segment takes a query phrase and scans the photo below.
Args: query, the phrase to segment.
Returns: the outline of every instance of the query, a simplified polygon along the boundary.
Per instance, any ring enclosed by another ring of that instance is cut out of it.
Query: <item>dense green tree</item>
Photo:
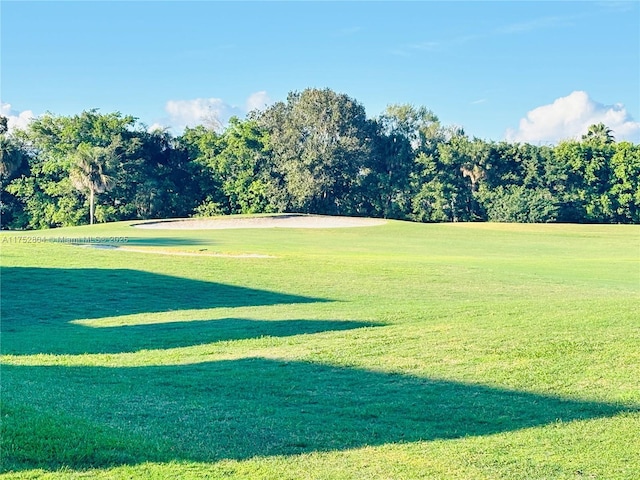
[[[367,165],[367,175],[364,182],[372,207],[371,214],[388,218],[407,218],[411,209],[412,198],[415,193],[412,180],[420,169],[416,160],[419,155],[432,154],[437,148],[437,143],[443,133],[437,116],[427,108],[408,105],[390,105],[377,120],[378,130],[374,138],[375,149]]]
[[[201,173],[190,163],[187,151],[177,147],[170,133],[157,130],[149,133],[143,126],[137,125],[134,118],[117,113],[101,114],[92,110],[72,117],[61,117],[48,114],[35,120],[19,136],[29,151],[29,175],[13,180],[6,190],[21,200],[29,222],[21,227],[39,228],[82,223],[83,218],[94,218],[99,221],[190,215],[198,202],[197,180]],[[95,213],[91,214],[91,193],[86,184],[82,187],[89,196],[88,213],[81,192],[74,185],[81,185],[77,158],[84,148],[103,153],[108,151],[113,154],[104,162],[103,171],[108,171],[113,181],[108,192],[102,193],[100,204],[95,206]]]
[[[372,151],[372,136],[374,132],[372,122],[367,119],[363,106],[346,95],[336,93],[328,89],[308,89],[301,92],[290,93],[286,102],[278,102],[263,112],[258,118],[258,125],[268,133],[267,149],[271,157],[272,172],[282,191],[285,210],[330,214],[353,214],[358,210],[351,197]]]
[[[435,151],[419,155],[417,161],[421,167],[416,195],[412,204],[412,218],[421,221],[473,221],[482,219],[483,212],[476,197],[479,184],[484,175],[487,152],[485,143],[477,139],[471,140],[461,131],[452,130],[438,143]]]
[[[20,144],[15,140],[3,134],[0,134],[0,181],[4,183],[15,174],[15,173],[23,164],[27,159],[26,153]]]
[[[566,141],[560,143],[554,150],[555,156],[566,175],[564,194],[558,199],[562,205],[559,217],[559,221],[586,222],[609,222],[613,220],[614,209],[610,191],[612,178],[611,159],[615,150],[614,144],[599,141],[587,142]]]
[[[272,195],[274,190],[271,180],[271,169],[268,163],[269,158],[266,152],[266,134],[259,126],[255,117],[244,121],[232,116],[228,125],[221,134],[201,126],[186,130],[179,140],[187,150],[194,163],[201,167],[201,183],[206,196],[196,208],[196,215],[210,215],[236,213],[254,213],[278,211],[277,196]]]
[[[476,198],[480,204],[487,220],[506,222],[553,222],[558,216],[558,203],[549,187],[545,173],[545,165],[552,156],[552,151],[547,147],[540,147],[527,144],[515,144],[501,142],[485,144],[485,152],[482,164],[482,174],[481,182],[476,192]]]
[[[549,190],[542,188],[528,188],[522,185],[500,186],[486,194],[485,203],[489,221],[525,223],[542,223],[556,221],[558,209]]]
[[[265,131],[259,127],[258,122],[254,119],[243,120],[233,117],[221,137],[220,145],[221,149],[217,157],[216,166],[222,181],[222,189],[226,197],[231,213],[254,213],[279,211],[284,205],[278,203],[278,182],[272,174],[272,167],[270,163],[270,158],[266,153],[267,136]]]
[[[412,218],[417,221],[422,222],[447,222],[456,220],[457,194],[455,187],[450,183],[442,180],[437,177],[435,177],[421,184],[421,188],[412,199]]]
[[[7,121],[7,117],[0,117],[0,152],[0,228],[4,229],[22,225],[24,222],[24,212],[22,204],[19,199],[10,192],[6,188],[12,180],[25,174],[28,173],[28,153],[23,144],[17,139],[8,135]]]
[[[114,138],[119,134],[132,128],[135,123],[135,118],[115,113],[102,115],[93,109],[74,116],[60,116],[46,114],[31,122],[25,131],[16,132],[16,140],[21,142],[28,153],[28,173],[12,180],[5,190],[16,196],[20,201],[26,214],[24,224],[15,226],[23,228],[43,228],[57,226],[75,225],[82,223],[82,219],[90,217],[82,198],[82,193],[75,188],[71,181],[71,172],[74,168],[77,151],[83,145],[106,148],[110,146]]]
[[[208,128],[202,125],[187,129],[177,140],[179,146],[185,150],[193,168],[198,170],[196,180],[200,193],[194,213],[199,216],[209,216],[232,213],[228,199],[223,190],[224,177],[218,157],[222,148],[221,135],[212,128]]]
[[[3,228],[40,228],[117,220],[202,215],[293,211],[324,214],[364,215],[432,222],[452,221],[575,222],[640,222],[640,146],[625,142],[616,143],[610,129],[602,124],[592,125],[580,141],[566,141],[552,147],[504,142],[495,143],[468,137],[459,127],[443,127],[430,109],[408,105],[391,105],[376,119],[367,119],[363,106],[351,98],[328,89],[309,89],[291,93],[285,102],[279,102],[262,112],[252,112],[246,120],[234,118],[220,131],[204,126],[189,127],[177,139],[165,130],[148,131],[131,116],[90,110],[74,116],[42,115],[22,131],[8,132],[6,117],[0,118],[0,210]]]
[[[611,159],[612,179],[612,184],[610,192],[615,211],[613,220],[617,222],[626,223],[640,223],[640,145],[635,145],[629,142],[621,142],[616,145],[616,150]]]
[[[114,151],[117,155],[118,161],[112,170],[116,181],[116,187],[104,196],[108,206],[104,214],[120,219],[142,218],[181,217],[190,215],[203,197],[201,181],[204,177],[201,166],[195,163],[190,157],[185,144],[174,138],[167,131],[157,130],[149,132],[143,129],[123,132],[112,140]]]

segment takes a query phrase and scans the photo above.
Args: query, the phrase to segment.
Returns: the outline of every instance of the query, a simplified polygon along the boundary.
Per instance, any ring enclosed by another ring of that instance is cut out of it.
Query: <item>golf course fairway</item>
[[[640,468],[640,225],[505,224],[489,223],[421,224],[389,220],[360,225],[319,224],[252,228],[245,217],[239,228],[139,228],[128,222],[27,232],[1,233],[1,478],[304,479],[639,479]]]

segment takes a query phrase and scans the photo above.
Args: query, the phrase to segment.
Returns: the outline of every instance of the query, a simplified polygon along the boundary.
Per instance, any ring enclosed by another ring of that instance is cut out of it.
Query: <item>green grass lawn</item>
[[[379,227],[309,230],[288,229],[173,231],[135,229],[124,223],[1,235],[1,294],[2,478],[30,478],[467,479],[639,479],[640,470],[640,226],[387,223]],[[44,241],[56,238],[128,237],[119,249],[98,249]],[[222,254],[257,254],[263,257],[227,257]]]

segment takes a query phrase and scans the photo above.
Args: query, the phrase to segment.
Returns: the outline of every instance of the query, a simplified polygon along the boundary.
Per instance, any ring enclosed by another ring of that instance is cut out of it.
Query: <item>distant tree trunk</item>
[[[94,191],[91,187],[90,192],[90,224],[93,225],[94,221]]]

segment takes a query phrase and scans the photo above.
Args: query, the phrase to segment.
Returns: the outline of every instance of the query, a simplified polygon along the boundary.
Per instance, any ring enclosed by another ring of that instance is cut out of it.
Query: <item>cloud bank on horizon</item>
[[[518,129],[508,128],[503,138],[510,142],[541,144],[555,144],[563,140],[578,139],[587,132],[589,125],[603,123],[612,130],[616,140],[640,143],[640,122],[634,120],[622,104],[605,105],[594,100],[584,91],[575,91],[566,96],[558,98],[551,103],[537,107],[529,111],[519,122]],[[168,129],[179,135],[186,127],[201,125],[216,129],[224,127],[232,116],[242,117],[254,110],[263,110],[274,102],[265,91],[257,91],[248,96],[243,105],[233,105],[220,98],[199,98],[183,100],[168,100],[163,108],[168,115],[149,126],[149,131],[156,129]],[[17,111],[8,103],[0,102],[0,114],[8,118],[9,131],[26,128],[28,123],[37,116],[31,110]]]
[[[187,127],[193,127],[197,125],[204,125],[210,128],[218,129],[226,125],[231,117],[236,116],[242,118],[250,111],[266,109],[272,102],[266,91],[258,91],[250,95],[243,106],[232,105],[219,98],[198,98],[187,100],[169,100],[165,105],[165,111],[169,116],[154,123],[148,130],[168,128],[175,132],[181,132]]]
[[[30,110],[21,111],[17,111],[13,109],[11,104],[3,102],[0,102],[0,114],[8,119],[8,128],[9,132],[19,129],[25,129],[30,121],[35,117],[34,113]]]
[[[606,105],[596,102],[585,91],[575,91],[567,96],[558,98],[550,104],[540,106],[530,111],[520,121],[517,129],[508,129],[505,135],[507,141],[527,143],[556,143],[561,140],[578,139],[587,132],[589,126],[594,124],[603,123],[612,130],[616,140],[626,140],[636,143],[640,141],[640,122],[634,121],[622,104]]]

